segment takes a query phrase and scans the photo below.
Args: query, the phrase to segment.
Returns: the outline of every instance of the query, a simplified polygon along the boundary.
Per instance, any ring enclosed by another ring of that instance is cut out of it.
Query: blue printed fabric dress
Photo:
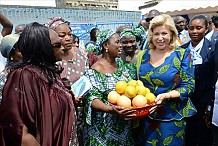
[[[117,115],[101,112],[97,112],[93,110],[92,111],[91,105],[92,101],[97,98],[101,100],[105,104],[109,105],[109,101],[108,103],[107,98],[108,93],[112,90],[115,90],[115,85],[117,81],[123,80],[128,81],[135,78],[135,74],[130,74],[127,69],[126,66],[120,66],[121,61],[120,63],[118,60],[118,66],[119,66],[117,71],[111,74],[107,73],[106,74],[100,73],[94,70],[88,70],[85,75],[90,81],[93,87],[93,88],[89,93],[89,94],[85,99],[85,106],[84,110],[85,118],[85,123],[83,135],[84,143],[85,146],[131,146],[135,143],[133,143],[132,134],[132,121],[127,121],[120,119]]]
[[[145,50],[145,53],[142,57],[141,64],[139,70],[139,77],[143,82],[146,87],[147,87],[157,96],[158,94],[168,92],[172,90],[177,90],[180,94],[180,98],[166,100],[162,103],[163,105],[158,111],[152,114],[144,119],[144,130],[143,145],[150,146],[160,146],[164,145],[171,146],[179,146],[183,144],[185,130],[186,124],[184,118],[194,115],[196,112],[196,110],[189,97],[189,96],[194,90],[194,85],[193,70],[191,58],[190,50],[181,48],[177,48],[165,60],[164,63],[157,67],[152,66],[150,62],[150,55],[148,50]]]

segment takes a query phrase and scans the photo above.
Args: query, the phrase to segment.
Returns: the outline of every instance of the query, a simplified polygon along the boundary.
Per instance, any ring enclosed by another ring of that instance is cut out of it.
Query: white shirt
[[[203,64],[202,63],[203,61],[201,56],[200,53],[203,46],[204,39],[204,37],[196,47],[193,47],[191,41],[188,47],[191,51],[193,61],[193,65]]]
[[[212,123],[213,124],[218,127],[218,81],[216,82],[215,95],[214,106],[213,110]]]
[[[189,42],[191,40],[189,36],[189,32],[188,31],[184,29],[185,30],[181,31],[179,37],[183,44],[185,44]]]
[[[214,32],[214,30],[211,30],[205,37],[209,40],[211,41],[211,38]]]

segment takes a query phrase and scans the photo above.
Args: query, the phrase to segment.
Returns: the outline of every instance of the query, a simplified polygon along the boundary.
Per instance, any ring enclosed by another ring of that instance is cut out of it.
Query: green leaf
[[[140,77],[145,79],[153,86],[154,86],[150,78],[150,76],[155,72],[151,71],[149,72],[145,75]]]
[[[156,84],[155,85],[159,86],[163,86],[164,84],[161,80],[157,79],[152,79],[152,82]]]
[[[160,137],[162,135],[160,130],[158,128],[156,131],[159,135]]]
[[[191,102],[190,98],[187,102],[188,109],[196,111],[196,109],[195,108],[191,106]]]
[[[163,142],[164,143],[162,144],[167,146],[172,142],[173,136],[168,136],[170,137],[166,137]]]
[[[166,64],[168,65],[165,65],[159,69],[159,74],[163,74],[164,73],[169,69],[170,65],[171,64]]]
[[[186,93],[186,89],[184,88],[178,88],[178,92],[181,93],[179,94]]]
[[[186,82],[188,81],[188,76],[186,72],[181,71],[180,74],[181,79]]]
[[[185,129],[181,130],[177,133],[175,137],[180,138],[182,138],[183,140],[184,134],[184,130]]]
[[[180,52],[180,60],[182,60],[185,52],[187,50],[183,48],[182,48],[175,49],[176,52]]]
[[[174,57],[173,62],[174,66],[178,69],[176,70],[180,70],[181,62],[177,57]]]
[[[189,111],[188,105],[187,107],[186,105],[183,109],[183,115],[186,115],[184,116],[188,115]]]
[[[178,127],[182,127],[183,125],[182,121],[175,121],[174,124]]]
[[[146,142],[152,145],[152,146],[156,146],[157,144],[158,141],[159,143],[158,139],[152,139],[152,141],[148,141]]]

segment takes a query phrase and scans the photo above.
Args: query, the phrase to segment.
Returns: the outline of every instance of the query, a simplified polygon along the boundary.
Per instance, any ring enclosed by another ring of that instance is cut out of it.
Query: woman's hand
[[[82,96],[80,97],[75,97],[75,100],[76,104],[83,104],[83,97]]]
[[[135,118],[136,118],[136,110],[131,108],[125,108],[120,106],[112,105],[111,107],[110,105],[109,112],[110,113],[115,114],[119,116],[121,118],[125,120],[131,120]]]
[[[161,104],[166,98],[167,100],[167,98],[166,94],[168,93],[164,93],[157,95],[157,96],[155,100],[156,105],[157,104]]]

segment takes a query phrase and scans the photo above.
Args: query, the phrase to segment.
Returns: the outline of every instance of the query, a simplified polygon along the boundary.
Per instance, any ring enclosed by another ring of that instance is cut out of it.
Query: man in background
[[[147,16],[145,20],[146,20],[147,24],[147,28],[149,28],[150,22],[154,17],[160,15],[160,12],[158,10],[154,9],[149,11]],[[143,46],[142,45],[142,50],[148,49],[149,47],[149,43],[148,45],[147,39],[146,39]]]
[[[176,43],[180,46],[183,44],[185,44],[190,41],[189,33],[188,32],[185,28],[186,24],[186,21],[184,17],[177,15],[179,16],[176,16],[172,19],[174,19],[174,22],[178,32],[178,37],[177,42],[179,43]]]
[[[22,32],[25,28],[26,27],[25,24],[18,24],[15,28],[15,34],[21,34]]]

